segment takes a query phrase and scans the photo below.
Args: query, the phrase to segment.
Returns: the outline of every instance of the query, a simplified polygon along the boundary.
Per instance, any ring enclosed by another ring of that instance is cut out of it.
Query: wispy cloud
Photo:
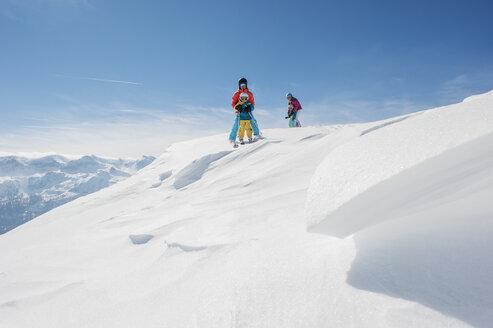
[[[172,143],[193,138],[215,134],[224,133],[225,137],[225,144],[227,144],[227,134],[230,130],[234,120],[234,114],[227,115],[222,108],[208,109],[204,107],[182,106],[188,108],[188,111],[179,106],[170,110],[134,107],[122,104],[117,108],[104,109],[104,115],[96,117],[79,117],[77,112],[74,116],[56,117],[48,121],[29,118],[34,124],[25,124],[12,131],[0,131],[0,150],[8,152],[54,152],[72,154],[94,154],[103,156],[124,157],[137,157],[143,155],[159,155]]]
[[[56,77],[63,78],[67,78],[84,80],[88,80],[104,82],[113,83],[125,84],[138,85],[143,85],[143,83],[137,82],[127,81],[121,80],[109,79],[90,77],[76,77],[63,75],[59,74],[55,74]]]
[[[490,91],[493,87],[493,66],[485,66],[479,71],[475,71],[467,72],[467,74],[461,74],[444,81],[436,92],[437,95],[443,105],[459,102],[468,97],[474,94],[478,94]]]
[[[159,155],[172,143],[197,137],[223,133],[227,144],[227,136],[234,122],[234,113],[230,107],[212,107],[181,104],[171,106],[158,103],[141,107],[118,101],[104,104],[90,103],[60,94],[56,96],[69,104],[65,108],[57,110],[47,121],[45,112],[37,117],[33,114],[23,120],[19,129],[10,129],[0,130],[0,149],[4,151],[19,152],[53,152],[79,154],[91,153],[103,156],[132,157],[143,155]],[[415,103],[405,98],[391,98],[380,101],[368,100],[362,94],[347,94],[342,96],[338,95],[321,102],[302,102],[301,120],[304,126],[370,121],[387,118],[429,108],[425,104]],[[286,107],[259,107],[254,110],[261,129],[287,127]]]
[[[472,93],[471,86],[473,83],[472,79],[466,74],[462,74],[444,82],[438,92],[444,102],[455,102],[461,100]]]
[[[322,102],[309,102],[303,105],[302,113],[305,124],[335,124],[374,121],[402,115],[433,107],[432,105],[420,102],[414,102],[405,98],[391,98],[380,100],[368,99],[360,95],[352,94],[339,97],[335,97]]]
[[[25,126],[21,126],[21,128],[30,129],[36,129],[55,130],[80,130],[80,128],[74,127],[66,126],[44,125],[23,125]]]

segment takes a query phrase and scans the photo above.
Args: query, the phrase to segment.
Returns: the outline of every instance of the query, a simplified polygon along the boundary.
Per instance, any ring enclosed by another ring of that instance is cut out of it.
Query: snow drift
[[[128,179],[57,208],[5,234],[0,236],[0,326],[17,327],[385,327],[487,327],[493,319],[492,287],[493,263],[491,259],[492,205],[488,204],[493,185],[491,168],[493,141],[490,117],[493,101],[489,94],[468,99],[465,103],[374,123],[264,131],[265,140],[232,150],[225,134],[175,144],[151,164]],[[306,232],[306,219],[311,230],[323,233]],[[452,138],[441,135],[452,132]]]
[[[410,194],[405,194],[397,200],[390,193],[385,200],[369,189],[402,172],[456,147],[487,134],[493,132],[493,92],[484,95],[471,97],[462,103],[417,113],[386,123],[378,125],[362,132],[361,136],[330,153],[318,167],[313,177],[307,194],[306,215],[310,230],[340,236],[346,236],[382,220],[381,211],[392,216],[391,209],[382,207],[402,208],[405,202],[410,202],[414,200]],[[363,207],[357,207],[363,213],[346,212],[356,209],[349,202],[365,192],[375,197]],[[422,187],[427,181],[417,180],[405,186],[405,189]],[[421,195],[420,191],[414,190],[414,198],[424,196],[418,200],[425,200],[427,195]]]

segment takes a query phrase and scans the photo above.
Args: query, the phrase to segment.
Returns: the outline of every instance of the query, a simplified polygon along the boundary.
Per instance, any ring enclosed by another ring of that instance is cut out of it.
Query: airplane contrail
[[[143,83],[127,81],[118,80],[108,79],[97,78],[89,77],[72,77],[58,74],[54,75],[58,77],[71,78],[80,79],[89,80],[106,82],[113,83],[129,84],[136,85],[143,85]]]

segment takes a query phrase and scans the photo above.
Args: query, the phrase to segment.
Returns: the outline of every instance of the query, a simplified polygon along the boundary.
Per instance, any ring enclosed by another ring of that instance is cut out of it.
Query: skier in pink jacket
[[[301,127],[301,125],[299,121],[299,112],[302,108],[298,100],[294,97],[293,97],[291,93],[286,93],[286,97],[288,101],[288,116],[285,118],[289,118],[289,127]]]

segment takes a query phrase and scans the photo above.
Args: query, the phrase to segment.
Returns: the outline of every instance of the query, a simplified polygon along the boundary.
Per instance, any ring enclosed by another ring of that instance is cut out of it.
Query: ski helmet
[[[239,86],[239,89],[241,84],[245,84],[246,86],[247,87],[248,87],[248,83],[246,78],[240,78],[238,82],[238,88]]]
[[[242,98],[246,98],[248,101],[249,97],[248,93],[244,92],[243,91],[240,95],[240,100]]]
[[[291,93],[287,93],[286,96],[286,98],[293,97]]]

